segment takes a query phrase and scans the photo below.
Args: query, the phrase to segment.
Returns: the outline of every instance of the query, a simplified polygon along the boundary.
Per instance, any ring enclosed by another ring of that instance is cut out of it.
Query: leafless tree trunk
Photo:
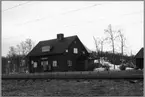
[[[99,49],[99,43],[95,37],[93,35],[94,42],[95,40],[96,52],[97,52],[101,51]]]
[[[120,31],[122,30],[118,30],[119,35],[121,44],[121,48],[122,60],[123,60],[124,51],[125,43],[125,38],[122,32]]]
[[[103,52],[103,50],[104,42],[108,39],[106,38],[101,38],[100,40],[99,38],[99,43],[101,46],[101,52]]]
[[[124,52],[125,40],[125,38],[122,32],[120,31],[122,30],[118,30],[119,35],[121,44],[121,53],[123,56]]]
[[[108,33],[110,35],[105,39],[109,39],[107,40],[111,41],[112,50],[113,54],[113,61],[114,63],[114,59],[115,47],[115,43],[114,43],[116,38],[118,37],[116,36],[115,35],[113,32],[111,24],[109,24],[108,29],[105,29],[105,33]],[[114,64],[114,68],[115,70],[115,66]]]
[[[108,27],[108,29],[105,29],[105,33],[106,31],[109,35],[106,39],[110,40],[111,42],[112,49],[113,55],[115,51],[114,48],[114,43],[115,37],[113,33],[111,23]]]

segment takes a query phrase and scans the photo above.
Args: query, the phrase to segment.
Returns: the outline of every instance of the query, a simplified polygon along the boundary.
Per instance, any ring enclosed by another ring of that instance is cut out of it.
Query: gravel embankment
[[[119,79],[113,80],[103,80],[99,79],[93,80],[85,80],[81,79],[75,80],[54,80],[47,79],[49,80],[34,80],[36,81],[30,80],[27,81],[23,80],[19,81],[13,80],[2,80],[2,95],[5,96],[76,96],[74,95],[83,96],[122,96],[143,96],[143,80],[139,80],[135,83],[132,83],[128,80]]]

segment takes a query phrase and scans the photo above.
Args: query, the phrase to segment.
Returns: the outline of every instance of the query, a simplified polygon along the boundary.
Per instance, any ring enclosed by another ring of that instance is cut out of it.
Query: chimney
[[[63,40],[64,36],[64,34],[60,33],[61,34],[57,34],[57,39],[60,40],[58,41]]]

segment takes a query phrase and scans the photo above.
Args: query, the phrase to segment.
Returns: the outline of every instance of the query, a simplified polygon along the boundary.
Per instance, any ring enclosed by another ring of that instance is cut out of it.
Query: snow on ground
[[[119,69],[120,65],[115,65],[115,67],[114,69],[114,64],[111,64],[110,62],[103,60],[101,60],[101,64],[104,65],[109,65],[110,66],[110,70],[121,70]]]
[[[104,68],[95,68],[94,71],[104,71],[106,69]]]
[[[133,70],[134,68],[127,67],[126,70]]]

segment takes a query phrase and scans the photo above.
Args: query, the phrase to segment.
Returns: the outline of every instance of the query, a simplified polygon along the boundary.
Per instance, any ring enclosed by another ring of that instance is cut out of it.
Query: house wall
[[[51,66],[51,68],[50,72],[53,71],[76,71],[85,70],[86,66],[85,62],[86,62],[88,54],[85,48],[78,38],[75,38],[77,39],[73,41],[68,48],[65,49],[63,54],[52,55],[44,56],[37,56],[29,57],[29,71],[30,73],[37,72],[44,72],[43,69],[42,65],[41,64],[42,58],[47,58],[42,60],[47,60],[49,65]],[[37,69],[36,67],[35,69],[31,63],[32,59],[33,61],[38,63],[37,65]],[[58,61],[57,62],[57,67],[53,67],[52,65],[54,60]],[[78,48],[78,54],[74,54],[74,48]],[[72,66],[68,66],[68,62],[66,61],[70,60],[72,62]],[[86,52],[85,53],[84,55],[82,51]],[[68,50],[68,52],[65,51]],[[47,72],[49,72],[48,70]]]
[[[68,71],[80,71],[85,70],[86,66],[85,62],[87,62],[84,60],[87,60],[88,53],[85,48],[81,42],[78,38],[76,38],[69,47],[69,48],[66,49],[69,51],[64,53],[65,57],[65,62],[67,62],[67,60],[71,60],[72,62],[72,66],[71,67],[67,66],[68,67]],[[78,50],[78,54],[74,54],[74,48],[77,48]],[[83,50],[85,53],[86,54],[83,54]]]
[[[48,70],[45,72],[58,71],[65,71],[66,69],[66,67],[64,63],[64,57],[63,59],[62,55],[54,55],[52,56],[43,56],[35,57],[31,57],[29,62],[30,66],[29,64],[29,69],[30,73],[37,72],[44,72],[43,67],[41,64],[42,61],[48,61],[48,65],[52,68],[49,70],[48,68],[50,67],[47,67]],[[37,63],[37,68],[35,69],[32,64],[31,61],[37,62],[38,64]],[[53,61],[57,61],[57,67],[53,67]],[[42,58],[46,58],[47,59],[42,59]]]

